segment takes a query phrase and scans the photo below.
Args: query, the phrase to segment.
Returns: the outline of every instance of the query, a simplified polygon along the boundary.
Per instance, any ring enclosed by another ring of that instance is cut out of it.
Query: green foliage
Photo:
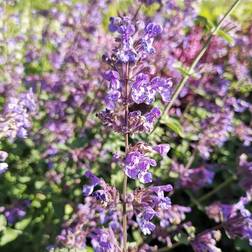
[[[161,120],[161,123],[165,125],[171,130],[177,134],[181,137],[185,137],[184,136],[183,128],[178,119],[167,116],[163,116]]]

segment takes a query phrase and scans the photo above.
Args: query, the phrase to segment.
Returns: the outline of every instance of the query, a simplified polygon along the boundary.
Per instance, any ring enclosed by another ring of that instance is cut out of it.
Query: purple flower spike
[[[113,251],[117,252],[119,251],[119,247],[116,240],[115,235],[111,229],[100,229],[98,228],[93,231],[94,232],[90,235],[91,237],[91,242],[94,249],[98,252],[105,252],[105,251],[109,252],[113,252]]]
[[[31,89],[25,93],[21,93],[16,97],[10,96],[7,101],[4,108],[3,116],[4,120],[0,124],[0,131],[2,131],[5,136],[13,140],[16,137],[25,138],[27,135],[27,129],[31,128],[31,115],[35,115],[37,111],[37,102],[36,98]]]
[[[165,209],[161,209],[163,210],[159,212],[160,224],[163,228],[170,226],[171,224],[175,224],[177,225],[181,223],[186,217],[186,213],[187,213],[191,212],[191,209],[192,208],[179,205],[171,205],[171,207]]]
[[[250,216],[243,216],[240,212],[236,217],[232,218],[225,223],[224,226],[225,229],[227,233],[230,238],[234,239],[238,237],[242,239],[246,239],[248,240],[250,245],[252,246],[252,217]]]
[[[206,167],[203,166],[195,168],[187,169],[182,165],[179,165],[174,163],[172,169],[179,174],[179,178],[178,183],[177,182],[178,187],[186,188],[190,188],[194,190],[201,188],[210,184],[212,184],[215,174],[215,172]]]
[[[154,46],[153,48],[154,37],[158,36],[162,31],[162,27],[153,23],[149,23],[145,28],[145,35],[142,39],[142,48],[144,52],[151,54],[153,54],[155,51]]]

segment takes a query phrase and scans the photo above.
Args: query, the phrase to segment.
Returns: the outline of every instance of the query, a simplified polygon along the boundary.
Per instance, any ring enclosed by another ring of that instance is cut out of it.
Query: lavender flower
[[[142,40],[142,46],[145,52],[151,54],[155,53],[155,50],[153,46],[154,38],[160,34],[161,34],[163,29],[162,28],[160,25],[152,23],[149,23],[145,28],[145,32],[144,36]]]
[[[233,204],[222,204],[218,202],[211,205],[207,208],[207,212],[210,218],[213,218],[215,221],[219,222],[223,222],[222,226],[223,226],[228,236],[233,239],[238,237],[242,239],[246,239],[249,240],[250,245],[252,246],[252,220],[251,213],[245,207],[245,205],[249,202],[249,198],[247,197],[241,197],[241,198],[237,203]]]
[[[215,231],[210,231],[203,234],[199,234],[191,243],[193,248],[195,252],[222,252],[220,251],[222,250],[217,247],[216,246],[217,241],[219,241],[221,237],[221,232],[218,230],[213,230]]]
[[[132,90],[131,94],[133,101],[139,104],[142,103],[151,104],[154,102],[156,94],[159,93],[161,96],[164,102],[169,102],[170,100],[172,83],[171,80],[167,80],[159,77],[155,77],[151,80],[150,81],[148,75],[144,74],[141,73],[136,76],[136,79],[134,83],[132,83]]]
[[[138,179],[142,183],[148,183],[152,182],[152,174],[148,171],[151,167],[155,167],[157,164],[155,160],[147,156],[146,153],[151,152],[156,152],[163,156],[167,155],[168,152],[170,148],[171,147],[167,144],[162,144],[152,147],[149,146],[143,143],[139,143],[132,146],[130,147],[129,151],[126,156],[124,161],[125,167],[125,172],[127,176],[133,179]]]
[[[166,156],[170,149],[170,145],[166,144],[161,144],[157,145],[153,147],[153,150],[157,152],[162,156]]]
[[[23,219],[26,214],[26,208],[30,205],[30,201],[26,200],[22,200],[24,201],[18,201],[14,202],[11,206],[2,208],[2,211],[8,222],[8,223],[12,225],[13,224],[18,220]]]
[[[98,252],[106,252],[104,251],[111,252],[118,252],[121,250],[118,244],[117,243],[114,233],[111,229],[98,229],[98,228],[90,235],[91,239],[92,247]]]
[[[177,173],[178,173],[179,177],[179,179],[177,185],[179,187],[186,188],[190,188],[194,190],[196,190],[205,186],[208,185],[212,184],[215,173],[211,170],[208,168],[203,166],[195,168],[187,169],[184,166],[184,165],[173,162],[172,166],[172,170]]]
[[[94,196],[98,203],[99,201],[103,206],[112,205],[116,205],[118,201],[118,195],[117,191],[114,187],[110,186],[102,179],[100,179],[94,175],[94,174],[89,171],[88,170],[85,174],[85,175],[89,180],[89,184],[83,186],[83,192],[84,196]],[[99,185],[102,189],[94,191],[95,187]]]
[[[157,108],[153,108],[149,113],[145,114],[145,122],[143,126],[146,132],[148,132],[152,129],[155,122],[160,116],[161,114],[160,110]]]
[[[248,126],[242,123],[241,123],[235,127],[235,133],[244,144],[245,146],[249,146],[251,144],[252,140],[252,131],[251,127]]]
[[[125,159],[125,172],[127,176],[133,179],[137,179],[137,178],[143,183],[148,183],[152,182],[152,174],[148,171],[151,166],[156,166],[156,161],[146,156],[140,152],[138,151],[133,151],[128,153]]]
[[[108,208],[106,209],[98,203],[95,197],[85,197],[85,203],[79,205],[71,219],[63,225],[63,228],[60,234],[57,238],[58,244],[60,246],[64,246],[70,248],[77,248],[82,249],[86,247],[87,239],[91,239],[91,243],[95,251],[117,251],[118,245],[116,240],[115,235],[120,234],[121,228],[119,223],[119,219],[118,212],[112,209]],[[108,226],[108,228],[100,228],[96,226],[99,225]]]
[[[27,131],[31,126],[31,116],[35,114],[37,110],[37,104],[36,99],[31,89],[30,88],[29,92],[19,94],[17,98],[15,97],[10,97],[7,101],[6,106],[5,104],[3,116],[4,120],[0,122],[0,128],[3,136],[13,139],[17,137],[25,138],[27,135]]]
[[[160,209],[158,215],[160,219],[160,224],[163,228],[167,227],[171,225],[177,225],[181,223],[186,217],[186,213],[192,212],[191,211],[191,209],[192,208],[179,205],[174,204],[170,207],[166,209]]]
[[[119,61],[125,63],[130,62],[134,62],[136,61],[137,53],[133,46],[133,39],[132,37],[135,32],[135,27],[131,22],[130,18],[128,17],[122,17],[124,18],[116,17],[111,17],[109,27],[110,31],[114,32],[118,32],[120,34],[120,38],[119,38],[121,43],[119,48],[118,48],[116,53],[118,60]]]
[[[95,176],[92,172],[88,171],[85,174],[85,175],[89,180],[89,184],[84,186],[83,187],[83,192],[84,196],[88,196],[92,194],[94,190],[95,186],[99,185],[101,181],[98,177]]]
[[[128,195],[129,201],[132,206],[135,216],[136,214],[137,222],[142,232],[146,235],[151,233],[155,229],[155,225],[150,221],[156,216],[160,218],[159,212],[165,209],[169,209],[171,206],[171,202],[169,197],[165,196],[165,192],[169,192],[173,190],[171,185],[164,185],[162,186],[153,186],[137,190],[132,195]]]
[[[225,111],[222,111],[214,114],[203,122],[202,127],[204,130],[200,135],[200,139],[199,143],[197,147],[200,154],[204,159],[208,159],[210,155],[210,154],[213,150],[212,148],[216,146],[217,147],[221,147],[225,142],[228,139],[229,133],[233,131],[232,120],[234,113],[228,109],[226,107]]]
[[[250,246],[252,246],[252,219],[251,215],[247,216],[246,215],[244,216],[240,211],[235,217],[231,218],[225,223],[223,225],[229,237],[233,239],[238,238],[250,240],[249,241]]]

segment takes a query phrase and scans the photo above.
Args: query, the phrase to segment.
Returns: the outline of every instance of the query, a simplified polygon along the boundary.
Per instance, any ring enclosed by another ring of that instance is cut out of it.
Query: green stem
[[[170,251],[175,248],[181,245],[186,245],[186,243],[182,242],[177,242],[172,245],[172,247],[165,247],[158,250],[158,252],[165,252]],[[221,223],[211,228],[209,228],[198,234],[197,235],[198,237],[203,235],[207,233],[212,231],[221,229],[223,227],[223,223]],[[189,237],[187,237],[187,240],[188,244],[191,243],[191,242],[193,239]]]
[[[181,91],[185,85],[187,81],[192,74],[196,66],[207,50],[213,37],[219,30],[226,19],[233,11],[238,5],[241,1],[242,0],[236,0],[223,17],[215,28],[210,34],[206,42],[195,59],[194,60],[188,71],[188,74],[184,76],[180,83],[179,84],[176,88],[171,98],[171,101],[166,105],[164,110],[161,115],[154,127],[151,133],[152,134],[155,130],[161,119],[164,114],[168,114],[169,110],[170,110]]]
[[[213,190],[199,198],[198,201],[199,202],[205,201],[206,200],[216,193],[221,190],[235,180],[236,180],[236,176],[232,176],[230,177],[221,184],[215,187]]]
[[[123,201],[123,252],[127,252],[127,206],[126,202],[127,184],[127,176],[124,172],[123,187],[123,196],[122,194]],[[128,123],[129,106],[128,101],[128,92],[129,86],[128,88],[129,72],[129,64],[126,64],[125,77],[125,97],[126,101],[125,102],[125,123],[126,127],[125,140],[125,155],[127,155],[128,150],[129,146],[129,142]]]
[[[197,153],[197,149],[196,146],[191,155],[191,156],[188,161],[185,167],[185,169],[189,169],[194,161]]]
[[[175,243],[170,247],[165,247],[158,250],[158,252],[165,252],[170,251],[175,248],[183,244],[184,243],[178,242],[176,243]]]

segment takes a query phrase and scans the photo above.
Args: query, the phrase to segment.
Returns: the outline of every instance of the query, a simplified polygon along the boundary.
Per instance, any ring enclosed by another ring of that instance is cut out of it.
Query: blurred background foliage
[[[0,177],[0,204],[8,204],[13,199],[24,199],[29,200],[31,206],[24,218],[11,227],[8,226],[4,215],[0,215],[0,252],[8,252],[35,252],[46,251],[46,247],[55,242],[55,238],[59,233],[62,222],[70,217],[76,204],[83,201],[81,187],[83,183],[83,171],[76,168],[76,164],[64,155],[55,157],[52,162],[58,164],[57,169],[64,174],[64,178],[60,184],[50,183],[45,177],[45,171],[48,165],[43,158],[44,148],[33,141],[36,131],[40,131],[40,122],[38,118],[33,127],[32,138],[12,143],[3,140],[0,144],[0,149],[6,150],[9,154],[8,162],[10,170]],[[4,6],[5,13],[0,18],[0,26],[7,27],[7,32],[0,36],[12,37],[20,33],[27,34],[28,41],[24,41],[23,47],[17,48],[13,45],[0,44],[0,50],[2,54],[7,54],[12,50],[18,51],[16,60],[24,61],[25,43],[32,43],[31,34],[41,34],[46,21],[42,15],[33,15],[33,10],[47,10],[54,6],[49,0],[0,0],[0,4]],[[223,15],[232,1],[228,0],[202,0],[197,7],[202,18],[200,22],[205,22],[210,28],[217,23],[219,17]],[[179,145],[172,145],[172,150],[178,159],[187,160],[192,154],[189,149],[189,140],[196,136],[185,135],[179,122],[175,119],[163,118],[163,124],[182,138]],[[212,159],[217,163],[230,167],[234,166],[236,158],[233,154],[237,146],[236,141],[231,139],[219,153],[215,153]],[[111,1],[109,7],[103,10],[103,29],[107,29],[109,17],[123,12],[127,13],[127,8],[137,3],[132,0]],[[252,15],[252,0],[244,0],[232,15],[242,26],[246,27]],[[87,145],[92,137],[90,139],[78,137],[71,139],[65,144],[57,146],[62,153],[69,151],[69,149]],[[123,141],[114,134],[110,134],[102,148],[108,149],[111,155],[123,146]],[[51,68],[46,59],[25,70],[27,71],[39,73]],[[122,180],[121,171],[116,165],[112,164],[113,175],[111,179],[112,184],[120,187]],[[99,162],[93,162],[93,170],[98,172],[109,170],[106,163],[108,157],[98,157]],[[233,168],[217,174],[217,181],[222,181],[231,176],[236,180]],[[228,247],[228,251],[251,251],[246,243],[238,241],[235,248]],[[155,171],[155,175],[162,179],[162,175],[170,161],[164,159],[161,164],[161,168]],[[145,13],[151,17],[159,7],[157,3],[144,9]],[[181,199],[190,197],[196,204],[200,204],[196,199],[199,195],[192,195],[188,192],[180,195]],[[199,117],[204,117],[205,110],[194,107],[190,110]],[[160,127],[150,140],[155,142],[166,129]],[[13,13],[21,13],[21,19],[17,22],[7,17]],[[218,34],[232,44],[232,38],[223,30]],[[203,220],[202,214],[199,210],[192,218],[195,222]],[[221,192],[223,197],[228,197],[231,188],[227,188]],[[245,93],[251,90],[251,85],[243,86],[244,90],[238,89]],[[241,87],[235,81],[232,85],[234,90]],[[0,97],[0,104],[4,104],[4,97]],[[46,94],[42,94],[41,99],[47,99]],[[241,192],[235,189],[234,191],[238,196]],[[183,247],[180,251],[190,251]],[[4,76],[0,74],[0,80]],[[78,0],[71,0],[77,3]],[[204,224],[209,226],[209,222]],[[64,249],[60,251],[70,251]],[[96,133],[92,131],[91,135]]]

